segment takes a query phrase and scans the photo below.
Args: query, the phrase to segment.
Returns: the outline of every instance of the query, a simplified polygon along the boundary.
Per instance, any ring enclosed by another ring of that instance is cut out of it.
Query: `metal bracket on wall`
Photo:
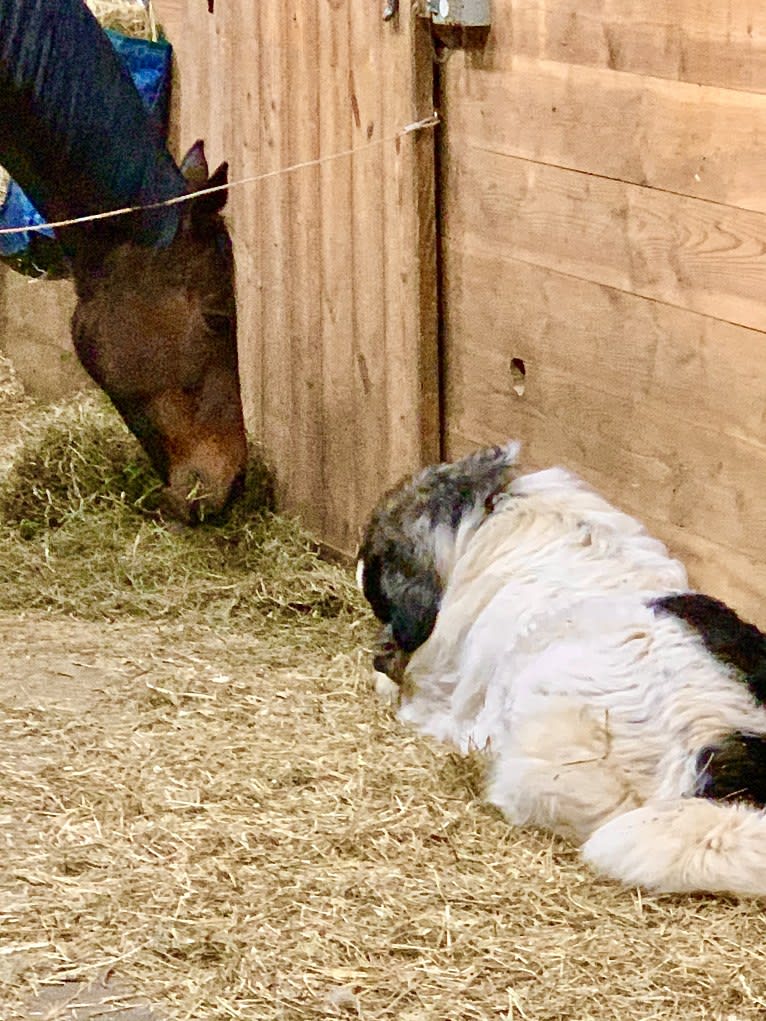
[[[420,16],[430,19],[433,25],[445,29],[461,29],[478,30],[485,35],[491,25],[490,0],[419,0]],[[388,21],[394,18],[399,8],[399,0],[384,0],[383,20]],[[474,44],[471,38],[467,38],[457,45],[469,46]]]
[[[490,6],[490,0],[426,0],[426,14],[435,26],[470,28],[487,28],[491,25]]]
[[[420,16],[430,20],[436,52],[443,53],[439,60],[445,59],[449,52],[456,49],[482,49],[487,41],[491,24],[491,0],[421,0]]]

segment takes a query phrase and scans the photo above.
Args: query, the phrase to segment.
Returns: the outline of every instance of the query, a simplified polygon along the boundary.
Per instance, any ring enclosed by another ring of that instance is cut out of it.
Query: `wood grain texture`
[[[494,69],[491,74],[479,73],[458,54],[450,59],[447,80],[457,99],[451,103],[450,131],[467,145],[649,187],[761,212],[766,211],[766,95],[693,85],[615,71],[515,56],[512,70]]]
[[[180,36],[173,42],[177,73],[174,87],[178,92],[178,125],[179,154],[185,152],[192,143],[201,137],[205,140],[208,157],[212,165],[223,158],[222,125],[229,120],[225,109],[222,85],[224,58],[220,32],[222,19],[229,9],[220,7],[215,15],[208,15],[205,3],[190,2],[184,5]]]
[[[509,157],[493,152],[453,143],[448,184],[451,204],[449,238],[491,248],[495,252],[697,312],[758,329],[766,329],[766,214],[740,210]]]
[[[321,262],[319,268],[322,303],[320,344],[321,354],[322,417],[317,424],[322,436],[325,489],[318,526],[322,535],[331,545],[346,549],[353,545],[353,536],[345,530],[353,520],[356,488],[354,473],[357,424],[355,420],[355,388],[357,370],[353,362],[353,335],[356,298],[353,274],[352,160],[345,159],[324,163],[320,168],[320,212]],[[320,48],[325,57],[321,87],[323,98],[320,120],[320,153],[325,155],[351,148],[353,108],[350,74],[350,4],[328,4],[320,5]]]
[[[487,57],[497,67],[510,65],[518,54],[539,58],[688,82],[756,92],[766,92],[766,9],[760,0],[518,0],[493,4],[493,32]]]
[[[281,369],[289,373],[292,419],[291,454],[285,475],[285,491],[296,508],[303,509],[324,505],[325,480],[323,428],[323,392],[319,375],[323,365],[321,280],[316,276],[322,263],[321,222],[317,214],[321,201],[321,172],[317,166],[290,175],[287,180],[287,205],[289,213],[289,232],[288,287],[298,287],[300,300],[288,302],[289,342],[283,345],[289,350],[290,365]],[[319,114],[322,83],[316,72],[315,56],[319,47],[320,18],[316,5],[304,3],[296,6],[286,25],[286,49],[294,58],[291,83],[287,94],[289,132],[285,157],[289,165],[312,160],[321,150]],[[273,375],[273,363],[269,361],[265,381]],[[270,417],[264,410],[262,418],[265,426]],[[272,414],[284,414],[278,408]]]
[[[450,456],[514,435],[522,440],[529,467],[562,463],[581,474],[618,505],[640,518],[686,562],[694,582],[765,625],[766,560],[766,373],[762,367],[766,338],[766,8],[749,0],[581,0],[522,0],[493,5],[493,30],[483,52],[451,55],[441,71],[446,120],[442,215],[446,452]],[[513,358],[524,361],[523,387],[510,369]]]
[[[167,38],[172,43],[181,38],[183,27],[184,10],[187,0],[152,0],[156,20],[159,24]]]
[[[293,473],[294,451],[291,436],[293,426],[290,309],[293,302],[292,287],[298,295],[301,281],[292,278],[290,267],[291,216],[289,179],[275,177],[253,185],[259,206],[259,238],[244,237],[246,227],[241,220],[233,219],[233,230],[237,238],[238,250],[256,240],[259,247],[259,290],[260,312],[258,324],[262,366],[261,373],[263,387],[260,397],[263,432],[260,438],[267,451],[288,450],[291,456],[283,462],[277,478],[279,499],[282,503]],[[294,83],[286,40],[287,25],[292,12],[281,5],[267,3],[251,8],[258,16],[249,18],[254,40],[263,41],[254,47],[253,57],[258,63],[260,79],[258,114],[254,125],[241,125],[246,131],[255,130],[255,145],[260,158],[256,172],[273,172],[290,165],[290,93]],[[231,155],[236,177],[240,176],[234,142]],[[239,302],[250,297],[239,292]],[[233,119],[236,112],[231,109],[228,116]],[[243,364],[243,374],[249,370]]]
[[[384,305],[382,318],[377,296],[386,291],[386,215],[360,217],[354,214],[367,205],[370,196],[378,195],[382,211],[385,199],[380,187],[385,177],[388,152],[380,145],[360,151],[350,162],[351,253],[354,294],[352,328],[349,332],[350,359],[353,375],[354,418],[363,448],[373,450],[379,437],[388,435],[386,370],[387,352],[385,338],[389,307]],[[349,9],[349,37],[351,42],[348,85],[352,110],[350,143],[356,148],[385,135],[383,73],[385,25],[380,18],[371,23],[370,8],[353,2]],[[387,482],[386,463],[381,457],[363,459],[351,483],[355,502],[366,499],[366,494],[382,492]],[[389,130],[396,132],[396,125],[390,125]]]
[[[241,372],[247,425],[276,468],[282,507],[298,513],[326,544],[353,553],[361,525],[384,487],[438,454],[438,409],[435,397],[436,331],[432,133],[392,140],[400,128],[431,113],[431,63],[424,59],[423,29],[406,4],[395,21],[384,24],[378,2],[291,0],[281,5],[254,5],[243,0],[229,0],[209,16],[204,3],[187,6],[177,53],[181,91],[181,149],[199,136],[208,137],[211,159],[228,158],[233,179],[265,173],[319,158],[323,163],[231,190],[228,210],[237,264]],[[329,158],[351,148],[363,147],[352,156]]]
[[[248,429],[259,438],[264,438],[264,411],[261,396],[264,391],[264,352],[261,340],[261,309],[263,286],[261,250],[257,239],[262,237],[266,213],[259,186],[244,186],[230,191],[227,212],[235,248],[238,302],[238,337],[243,405]],[[234,81],[233,101],[236,108],[225,115],[230,126],[227,153],[231,175],[246,178],[254,177],[264,169],[259,129],[261,117],[261,80],[257,31],[237,31],[237,25],[250,9],[247,0],[236,0],[232,12],[231,28],[235,45],[229,73]],[[192,80],[201,72],[195,67],[187,71]],[[193,110],[186,108],[185,113],[189,122],[194,119]],[[187,139],[194,135],[195,127],[188,125]],[[194,39],[198,38],[197,31],[188,34]]]
[[[458,281],[461,295],[450,303],[448,326],[447,447],[451,457],[479,445],[515,437],[522,438],[525,464],[534,468],[561,463],[578,471],[605,495],[641,519],[686,561],[695,583],[728,600],[765,624],[761,588],[766,582],[766,406],[762,366],[766,335],[536,267],[451,245],[447,278]],[[522,395],[515,390],[510,362],[522,358],[526,368]]]
[[[395,144],[395,173],[386,175],[383,183],[386,209],[417,209],[417,217],[386,217],[386,279],[393,299],[387,308],[386,333],[388,392],[406,392],[415,385],[414,405],[419,423],[418,431],[411,428],[411,410],[397,403],[388,401],[389,463],[411,465],[430,463],[439,456],[441,449],[441,415],[437,245],[437,211],[435,197],[434,143],[439,144],[441,133],[439,129],[410,135]],[[409,55],[411,71],[407,83],[407,93],[401,97],[402,110],[418,111],[418,119],[433,114],[433,52],[430,29],[425,20],[416,18],[410,34]],[[401,89],[401,80],[394,65],[386,61],[384,68],[386,132],[396,131],[398,114],[386,98]],[[395,337],[411,332],[413,310],[418,317],[417,343],[395,344]],[[408,296],[417,293],[418,303],[414,311]],[[389,480],[395,480],[393,471],[389,471]]]

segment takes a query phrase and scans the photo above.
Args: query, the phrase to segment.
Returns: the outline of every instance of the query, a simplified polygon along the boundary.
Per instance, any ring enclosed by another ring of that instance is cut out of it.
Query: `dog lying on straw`
[[[457,462],[430,467],[384,496],[367,526],[359,553],[358,580],[384,630],[374,667],[400,684],[400,716],[421,730],[464,749],[485,749],[493,765],[487,796],[513,824],[547,827],[580,843],[585,860],[599,873],[656,891],[716,891],[747,895],[766,894],[766,637],[717,600],[688,591],[685,569],[638,522],[610,505],[580,480],[560,467],[521,476],[514,473],[518,443],[477,452]]]

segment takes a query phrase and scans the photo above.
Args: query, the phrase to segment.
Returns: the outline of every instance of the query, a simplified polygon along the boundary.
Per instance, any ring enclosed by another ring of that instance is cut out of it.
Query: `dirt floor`
[[[19,616],[0,619],[0,647],[3,651],[0,698],[4,720],[0,754],[3,774],[23,781],[0,811],[0,839],[7,855],[2,917],[12,942],[0,947],[0,977],[9,989],[28,962],[52,954],[59,979],[37,989],[11,1017],[80,1019],[113,1016],[130,1021],[169,1016],[148,1011],[146,998],[120,978],[122,950],[101,954],[97,938],[91,958],[80,961],[66,949],[71,938],[77,946],[77,933],[68,931],[83,910],[124,914],[125,936],[130,941],[134,873],[122,871],[136,858],[153,873],[152,842],[162,843],[162,818],[147,819],[139,834],[124,818],[129,811],[143,813],[135,799],[158,796],[163,811],[201,812],[204,786],[215,785],[216,770],[192,768],[193,778],[188,776],[187,743],[180,735],[176,747],[165,746],[154,763],[151,737],[143,734],[147,714],[178,718],[170,730],[186,729],[183,722],[232,692],[246,689],[256,733],[246,724],[247,736],[255,743],[260,722],[291,731],[298,718],[289,710],[290,686],[297,679],[285,670],[272,673],[269,694],[258,697],[248,655],[249,639],[222,638],[213,631],[186,633],[184,628],[111,624]],[[47,886],[43,918],[51,886],[56,888],[60,914],[68,919],[55,934],[41,926],[39,940],[13,941],[13,916],[35,910],[34,887]],[[120,834],[113,828],[109,843],[99,841],[100,820],[109,814],[110,787],[119,803]],[[268,785],[301,785],[300,767],[286,760],[268,777]],[[169,929],[165,937],[184,955],[183,919],[174,911],[164,917]],[[161,869],[151,876],[185,899],[176,879]],[[131,742],[135,747],[129,775],[125,776],[124,750]],[[141,920],[152,929],[164,920],[161,913]],[[87,806],[83,802],[95,787],[100,804]],[[245,739],[240,748],[218,749],[225,757],[247,749]],[[293,741],[282,732],[277,739],[285,750]],[[217,958],[216,934],[206,932]],[[122,743],[123,749],[112,758],[109,750]],[[205,858],[198,863],[201,880],[205,871]],[[225,948],[226,932],[220,928],[221,949]],[[77,978],[65,981],[73,965]],[[117,884],[106,876],[114,868]],[[78,781],[87,772],[87,788]]]
[[[0,603],[0,1019],[4,1021],[114,1019],[118,1021],[201,1021],[345,1018],[453,1021],[514,1018],[529,1021],[753,1021],[766,1018],[766,928],[762,903],[707,897],[652,897],[594,880],[571,847],[542,833],[513,831],[481,801],[481,767],[409,732],[371,691],[367,647],[370,623],[362,608],[315,619],[297,604],[248,618],[191,611],[134,617],[112,602],[104,615],[74,611],[60,596],[65,583],[52,536],[40,540],[40,587],[59,585],[56,601],[36,600],[34,610]],[[31,405],[8,379],[0,382],[0,418],[6,466]],[[139,520],[122,539],[126,559],[151,538]],[[223,559],[216,583],[224,591],[239,583]]]

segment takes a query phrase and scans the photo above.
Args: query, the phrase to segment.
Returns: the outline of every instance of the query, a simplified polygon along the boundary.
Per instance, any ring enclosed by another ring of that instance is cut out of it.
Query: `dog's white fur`
[[[421,730],[464,749],[485,749],[493,762],[488,797],[513,824],[543,826],[581,842],[584,858],[600,873],[656,891],[716,891],[747,895],[766,894],[766,815],[752,807],[693,798],[699,752],[733,731],[766,735],[766,712],[729,668],[707,653],[700,639],[678,618],[653,611],[651,599],[688,590],[685,569],[643,527],[563,469],[552,469],[516,478],[486,518],[482,506],[465,515],[456,532],[437,524],[432,546],[445,590],[434,629],[408,663],[399,715]]]

